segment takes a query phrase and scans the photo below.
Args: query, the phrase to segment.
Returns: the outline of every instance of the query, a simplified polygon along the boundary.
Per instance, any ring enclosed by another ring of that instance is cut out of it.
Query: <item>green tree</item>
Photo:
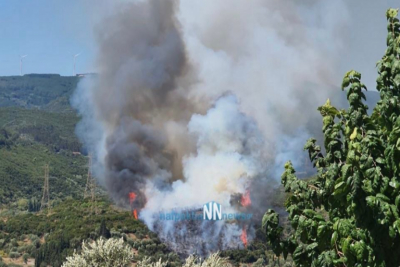
[[[271,246],[276,254],[286,256],[291,253],[296,266],[377,266],[384,267],[399,266],[400,262],[400,133],[400,25],[397,15],[399,10],[389,9],[386,14],[388,22],[387,48],[384,57],[377,64],[378,73],[377,86],[381,98],[370,117],[367,113],[368,107],[363,104],[364,94],[361,89],[367,89],[361,82],[361,74],[355,71],[347,72],[343,80],[342,89],[347,90],[348,110],[338,110],[330,104],[329,99],[319,110],[323,119],[324,153],[314,139],[309,139],[304,147],[318,172],[317,178],[310,181],[298,180],[291,162],[286,163],[282,181],[285,191],[290,193],[285,204],[292,230],[285,239],[282,234],[283,230],[279,223],[279,214],[269,209],[263,217],[262,225]]]

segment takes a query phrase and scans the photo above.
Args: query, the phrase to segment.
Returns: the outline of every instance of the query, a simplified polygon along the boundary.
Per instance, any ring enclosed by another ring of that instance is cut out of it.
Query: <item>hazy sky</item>
[[[103,16],[104,18],[116,1],[112,0],[68,0],[63,1],[43,0],[28,1],[24,0],[0,0],[0,75],[19,75],[19,55],[29,55],[24,61],[23,73],[58,73],[62,75],[72,75],[73,69],[73,54],[83,52],[77,59],[77,72],[89,72],[96,71],[94,60],[96,52],[96,46],[93,33],[93,28]],[[386,26],[385,11],[388,7],[400,7],[400,1],[396,0],[348,0],[350,18],[349,27],[346,33],[348,40],[343,52],[343,59],[340,66],[340,71],[355,69],[363,73],[365,83],[372,89],[376,75],[375,64],[383,54],[385,47]]]
[[[348,0],[350,16],[350,21],[347,35],[348,41],[346,47],[344,47],[343,56],[340,67],[343,74],[347,71],[353,69],[362,73],[362,80],[370,90],[375,88],[377,73],[375,67],[377,61],[381,59],[386,49],[387,23],[385,13],[389,7],[400,8],[400,0]]]

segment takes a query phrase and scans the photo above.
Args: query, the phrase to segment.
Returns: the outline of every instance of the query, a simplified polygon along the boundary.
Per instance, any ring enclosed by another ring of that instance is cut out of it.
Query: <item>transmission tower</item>
[[[84,195],[85,200],[88,196],[89,198],[89,192],[91,192],[92,175],[91,174],[92,158],[91,154],[89,154],[88,157],[88,171],[86,184],[84,194]]]
[[[95,193],[96,189],[96,185],[95,180],[92,175],[91,171],[92,165],[92,156],[90,153],[88,157],[89,158],[87,180],[84,194],[84,198],[86,198],[90,197],[91,207],[91,213],[93,213],[98,214],[96,198]]]
[[[41,201],[41,206],[40,210],[44,210],[46,207],[49,211],[51,207],[50,205],[50,201],[49,186],[49,164],[46,164],[44,167],[44,178],[43,195]]]

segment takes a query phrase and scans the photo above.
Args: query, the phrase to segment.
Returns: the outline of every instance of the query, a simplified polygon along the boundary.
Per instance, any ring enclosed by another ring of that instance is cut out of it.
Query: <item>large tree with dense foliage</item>
[[[330,104],[329,100],[318,109],[323,117],[324,151],[317,145],[315,139],[309,139],[304,147],[318,172],[317,178],[309,181],[298,180],[291,162],[286,163],[282,181],[285,191],[290,193],[285,204],[292,230],[286,238],[281,237],[283,229],[279,223],[279,215],[271,209],[264,216],[262,224],[270,244],[276,254],[286,256],[291,253],[296,266],[400,266],[400,260],[400,86],[400,24],[397,15],[399,10],[389,9],[386,14],[388,22],[387,48],[384,56],[377,64],[378,73],[377,86],[381,98],[371,115],[367,114],[367,107],[363,102],[365,85],[361,83],[361,74],[355,71],[347,72],[343,80],[342,89],[347,90],[348,110],[338,110]]]

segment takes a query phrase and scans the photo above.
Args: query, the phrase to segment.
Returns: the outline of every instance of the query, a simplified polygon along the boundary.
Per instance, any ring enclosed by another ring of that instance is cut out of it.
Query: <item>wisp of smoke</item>
[[[325,2],[313,0],[303,1],[243,0],[221,1],[194,1],[148,0],[121,3],[114,15],[106,19],[96,30],[99,51],[97,61],[99,77],[92,80],[82,80],[71,101],[83,117],[77,128],[77,134],[96,158],[95,173],[117,204],[128,206],[128,192],[134,192],[138,196],[134,203],[140,211],[140,218],[162,238],[170,240],[174,250],[189,248],[188,252],[202,250],[206,253],[213,250],[237,247],[240,243],[240,230],[242,226],[224,222],[200,222],[193,226],[171,221],[158,221],[157,214],[161,211],[189,208],[197,210],[211,200],[221,204],[225,212],[238,210],[232,196],[250,191],[252,196],[251,212],[260,214],[272,205],[271,196],[284,161],[302,158],[302,143],[320,127],[314,110],[330,95],[338,76],[334,71],[342,44],[341,33],[347,22],[346,8],[342,0]],[[248,233],[250,240],[255,231],[250,224]],[[180,245],[177,237],[185,237],[185,242]]]

